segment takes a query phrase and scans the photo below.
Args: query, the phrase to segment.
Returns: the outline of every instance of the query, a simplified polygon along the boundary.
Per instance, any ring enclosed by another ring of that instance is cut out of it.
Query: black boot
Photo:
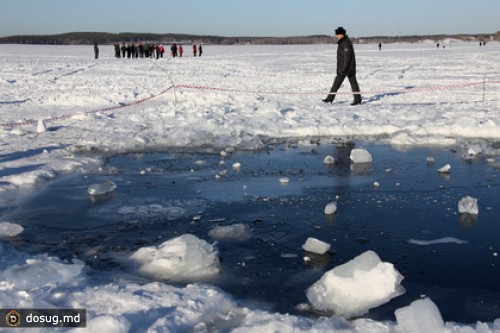
[[[362,103],[362,99],[360,95],[359,98],[355,98],[355,100],[349,105],[353,106],[358,105]]]
[[[332,103],[334,101],[335,95],[331,94],[329,94],[326,98],[322,100],[323,102],[328,103]]]

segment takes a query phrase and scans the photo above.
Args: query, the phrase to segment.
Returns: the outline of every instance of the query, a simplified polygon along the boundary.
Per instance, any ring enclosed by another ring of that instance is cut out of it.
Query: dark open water
[[[119,260],[140,247],[160,243],[177,235],[191,233],[211,242],[208,233],[214,226],[244,223],[252,230],[252,238],[242,241],[218,241],[223,273],[213,283],[242,300],[254,302],[273,311],[299,313],[296,306],[307,301],[304,291],[328,270],[353,258],[366,250],[374,250],[385,261],[392,262],[404,277],[405,294],[370,312],[369,318],[394,320],[393,311],[424,295],[428,296],[438,305],[445,320],[463,322],[490,321],[500,317],[500,191],[499,169],[482,158],[466,160],[452,150],[425,148],[397,151],[387,146],[365,144],[375,160],[369,165],[350,165],[349,154],[355,143],[276,146],[267,152],[236,152],[225,158],[222,166],[220,153],[189,153],[169,152],[113,156],[99,174],[73,175],[48,184],[10,215],[10,220],[24,226],[25,230],[15,242],[18,248],[33,253],[45,252],[64,258],[79,257],[94,269],[91,275],[134,276]],[[333,244],[330,254],[314,257],[311,263],[304,263],[301,246],[310,236]],[[89,199],[87,192],[89,185],[111,180],[118,185],[116,192],[97,201]],[[457,203],[465,194],[478,198],[481,212],[477,218],[458,215]],[[424,246],[409,243],[409,239],[430,240],[451,237],[468,242],[464,244],[440,244]],[[334,218],[324,216],[324,206],[338,197],[338,211]],[[453,166],[449,177],[438,174],[437,169],[448,162]],[[332,167],[322,163],[325,155],[334,155],[336,162]],[[287,176],[291,182],[284,187],[278,180]],[[226,169],[228,173],[216,181],[216,175]],[[239,171],[233,170],[232,163],[242,163]],[[435,164],[427,162],[428,155],[435,158]],[[379,190],[373,187],[375,180],[381,184]]]

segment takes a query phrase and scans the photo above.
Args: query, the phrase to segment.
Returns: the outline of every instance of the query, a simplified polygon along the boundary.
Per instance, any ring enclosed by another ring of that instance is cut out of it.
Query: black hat
[[[339,27],[335,30],[335,34],[338,35],[346,35],[346,31],[343,27]]]

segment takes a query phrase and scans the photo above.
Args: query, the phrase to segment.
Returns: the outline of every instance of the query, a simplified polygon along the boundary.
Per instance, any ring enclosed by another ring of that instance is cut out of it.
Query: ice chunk
[[[233,170],[240,170],[241,166],[241,163],[237,162],[235,164],[234,162],[232,166]]]
[[[444,322],[437,306],[428,298],[413,301],[409,306],[398,309],[395,312],[396,319],[401,333],[440,333],[445,332]]]
[[[445,174],[450,172],[451,168],[451,165],[449,164],[447,164],[438,169],[438,172],[441,173]]]
[[[279,179],[279,182],[282,184],[288,184],[290,181],[288,177],[283,177]]]
[[[43,119],[39,119],[37,125],[37,132],[40,133],[46,132],[46,125],[44,120]]]
[[[320,254],[324,254],[331,248],[331,244],[322,241],[311,237],[306,240],[306,243],[302,245],[302,249],[306,251],[315,253]]]
[[[317,309],[325,311],[332,311],[336,314],[349,318],[362,315],[366,313],[371,309],[387,302],[391,299],[404,293],[404,289],[400,284],[404,277],[397,271],[391,263],[382,262],[376,253],[372,251],[367,251],[345,264],[338,266],[327,272],[315,283],[307,289],[306,295],[311,304]]]
[[[147,276],[151,276],[158,279],[170,281],[193,281],[204,280],[219,274],[219,264],[218,253],[214,250],[213,246],[191,234],[186,234],[167,241],[157,246],[145,247],[138,250],[130,256],[130,259],[139,265],[139,272]]]
[[[465,196],[459,201],[458,205],[458,209],[459,213],[463,214],[465,213],[469,214],[476,215],[479,213],[478,203],[477,199],[469,196]]]
[[[237,223],[239,224],[235,224],[228,226],[218,226],[209,231],[208,235],[212,238],[218,240],[244,240],[249,238],[251,234],[247,226],[241,223]]]
[[[356,164],[361,163],[371,163],[372,161],[372,157],[370,153],[365,149],[363,148],[357,148],[359,149],[354,149],[351,151],[350,158],[352,162]]]
[[[21,226],[17,224],[6,222],[1,222],[0,225],[0,238],[5,237],[13,237],[23,232],[25,229]]]
[[[325,206],[324,213],[327,215],[331,215],[336,213],[337,209],[337,203],[338,202],[334,201],[329,203]]]
[[[468,150],[467,153],[470,156],[477,156],[481,154],[482,152],[482,150],[481,145],[477,144],[472,144],[474,145],[470,145]]]
[[[80,275],[85,263],[75,259],[73,264],[68,264],[64,263],[58,258],[41,255],[34,258],[27,259],[25,264],[17,264],[10,267],[3,272],[3,279],[9,284],[13,285],[17,289],[32,289],[52,286],[53,287],[62,284],[75,282]]]
[[[109,180],[107,182],[101,183],[92,184],[88,189],[88,194],[94,196],[104,195],[113,192],[117,187],[115,183]]]
[[[324,164],[334,164],[334,159],[331,155],[327,155],[324,159]]]

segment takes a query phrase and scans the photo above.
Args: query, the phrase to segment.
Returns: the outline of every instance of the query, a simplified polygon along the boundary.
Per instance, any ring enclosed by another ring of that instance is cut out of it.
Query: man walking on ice
[[[356,63],[354,49],[352,43],[346,34],[346,30],[342,27],[338,27],[335,31],[336,37],[338,41],[337,58],[337,75],[334,81],[329,95],[322,101],[326,103],[332,103],[338,90],[346,77],[347,76],[349,80],[354,97],[354,100],[351,104],[352,106],[361,104],[362,100],[359,87],[356,78]]]

